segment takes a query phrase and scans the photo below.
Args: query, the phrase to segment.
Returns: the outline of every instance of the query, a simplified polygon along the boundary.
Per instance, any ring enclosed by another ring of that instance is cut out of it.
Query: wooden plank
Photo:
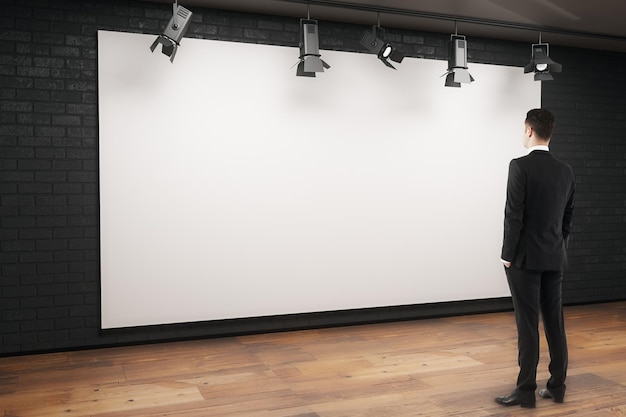
[[[97,415],[104,412],[112,412],[121,411],[135,413],[142,409],[164,404],[179,404],[203,399],[196,387],[186,384],[182,386],[173,386],[169,384],[141,384],[139,385],[114,385],[99,387],[86,387],[78,386],[58,392],[48,391],[40,393],[29,392],[20,394],[14,397],[14,402],[7,407],[7,409],[22,417],[81,416]]]

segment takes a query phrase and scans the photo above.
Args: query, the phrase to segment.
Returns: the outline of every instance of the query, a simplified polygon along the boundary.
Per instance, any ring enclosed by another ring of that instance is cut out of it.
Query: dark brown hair
[[[526,118],[525,123],[532,128],[536,135],[538,137],[545,140],[549,140],[551,138],[554,127],[554,118],[553,114],[549,111],[545,109],[533,109],[528,112]]]

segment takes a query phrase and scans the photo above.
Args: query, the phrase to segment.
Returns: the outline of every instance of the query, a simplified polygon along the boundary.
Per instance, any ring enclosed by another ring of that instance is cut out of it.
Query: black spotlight
[[[296,76],[316,77],[316,72],[322,72],[330,67],[326,62],[322,60],[319,51],[319,38],[317,22],[316,20],[306,19],[301,19],[300,24],[300,53]]]
[[[470,83],[474,81],[474,79],[468,71],[467,60],[467,44],[465,36],[456,35],[452,35],[449,44],[449,50],[448,67],[445,85],[447,87],[461,87],[461,83]]]
[[[376,54],[381,61],[389,68],[396,69],[389,61],[390,60],[399,63],[404,59],[404,55],[395,47],[381,38],[377,37],[377,29],[381,30],[384,37],[384,29],[380,28],[380,26],[373,26],[372,32],[365,32],[360,42],[360,44],[366,48],[372,53]]]
[[[549,56],[549,45],[546,43],[532,44],[532,53],[531,62],[524,67],[524,73],[534,72],[534,81],[548,81],[554,79],[552,75],[554,73],[560,73],[562,70],[562,65],[552,60]]]
[[[192,12],[181,6],[179,7],[177,1],[173,4],[173,15],[168,24],[164,32],[156,38],[150,48],[153,53],[156,47],[160,42],[162,45],[162,53],[170,57],[170,62],[173,62],[179,45],[181,40],[188,28],[191,21]]]

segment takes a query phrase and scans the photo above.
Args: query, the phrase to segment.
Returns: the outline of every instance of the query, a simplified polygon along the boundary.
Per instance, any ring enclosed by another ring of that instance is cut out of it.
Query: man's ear
[[[533,131],[531,126],[526,126],[525,134],[526,134],[528,138],[532,137]]]

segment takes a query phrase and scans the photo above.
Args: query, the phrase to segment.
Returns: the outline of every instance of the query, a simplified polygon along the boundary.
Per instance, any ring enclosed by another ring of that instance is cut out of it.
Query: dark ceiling
[[[537,43],[541,32],[543,41],[551,44],[613,51],[626,52],[626,0],[400,0],[180,0],[179,4],[191,9],[197,7],[239,11],[303,18],[307,18],[307,4],[310,5],[310,19],[362,24],[376,24],[379,11],[381,26],[385,27],[448,33],[453,33],[456,20],[459,33],[468,37],[476,36]],[[161,3],[174,3],[174,0],[152,0]]]

